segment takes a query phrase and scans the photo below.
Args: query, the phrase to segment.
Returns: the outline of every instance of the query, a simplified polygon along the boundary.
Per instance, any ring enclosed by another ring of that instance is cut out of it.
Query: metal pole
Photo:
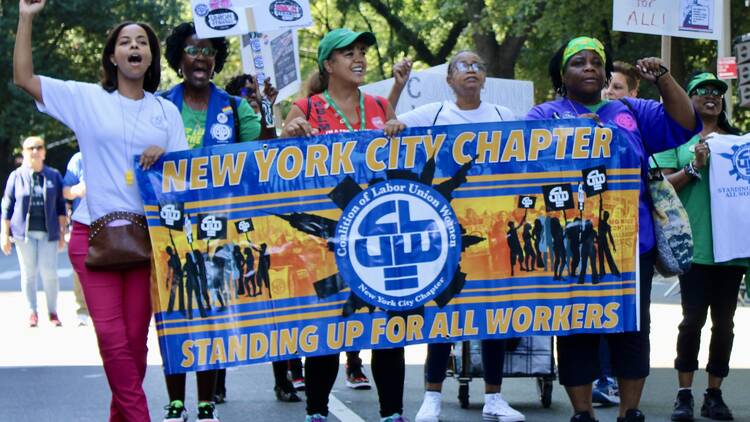
[[[718,42],[718,58],[732,56],[731,43],[731,6],[729,0],[722,0],[723,11],[722,30],[721,37]],[[732,80],[723,80],[728,84],[727,97],[727,110],[726,108],[727,117],[731,120],[733,111]]]
[[[670,36],[661,36],[661,58],[667,68],[670,69],[672,68],[671,63],[671,48],[672,40]]]

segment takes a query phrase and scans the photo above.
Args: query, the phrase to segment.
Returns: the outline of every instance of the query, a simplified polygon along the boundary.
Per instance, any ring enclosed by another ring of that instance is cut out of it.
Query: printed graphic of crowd
[[[604,209],[604,195],[606,191],[606,170],[602,167],[583,170],[583,181],[578,184],[561,184],[544,186],[541,195],[520,195],[515,210],[503,211],[493,215],[486,211],[480,215],[474,208],[468,208],[464,215],[458,214],[462,224],[473,233],[489,239],[489,245],[483,249],[479,246],[469,250],[464,259],[470,262],[482,262],[484,267],[491,269],[490,273],[514,276],[518,271],[542,274],[552,273],[554,280],[574,279],[578,284],[584,284],[588,270],[592,276],[587,280],[596,285],[608,273],[617,276],[621,275],[613,253],[617,251],[612,226],[635,216],[635,211],[620,203],[611,203],[612,210]],[[473,227],[491,227],[490,232],[477,232]],[[537,203],[538,197],[544,197],[544,202]],[[586,209],[587,204],[595,210]],[[589,195],[593,200],[586,201]],[[503,264],[509,262],[509,267]]]
[[[610,49],[595,38],[580,35],[561,42],[549,61],[549,76],[557,98],[534,106],[525,116],[516,116],[509,108],[481,100],[488,70],[484,59],[472,51],[457,51],[446,67],[446,82],[456,97],[396,115],[394,108],[411,72],[411,62],[405,59],[394,66],[395,85],[387,98],[363,93],[368,49],[377,43],[375,33],[336,29],[326,33],[317,45],[317,70],[310,76],[304,95],[294,103],[277,132],[269,112],[279,92],[264,75],[238,75],[222,90],[211,81],[223,69],[230,52],[226,38],[200,39],[192,21],[173,27],[164,44],[166,62],[181,81],[172,87],[161,86],[161,43],[148,24],[125,22],[113,28],[104,41],[100,83],[65,81],[37,74],[33,65],[32,21],[45,9],[46,0],[19,0],[19,18],[13,60],[13,83],[35,100],[37,109],[61,122],[75,132],[83,165],[70,180],[45,164],[45,140],[32,135],[22,142],[23,164],[9,176],[2,200],[1,246],[5,255],[17,250],[30,327],[39,325],[35,289],[37,272],[43,277],[50,322],[58,327],[54,251],[70,235],[68,254],[89,308],[112,395],[111,420],[150,421],[149,406],[142,386],[146,365],[146,341],[151,315],[152,261],[166,269],[162,309],[191,323],[239,304],[258,303],[291,296],[320,295],[318,282],[337,268],[323,237],[310,236],[300,226],[320,227],[321,221],[294,221],[291,215],[231,220],[221,213],[192,213],[181,203],[163,203],[159,209],[160,235],[169,239],[169,245],[154,251],[144,233],[146,221],[132,156],[139,156],[139,170],[150,170],[165,153],[277,138],[291,138],[380,129],[389,138],[408,128],[508,121],[584,118],[619,129],[643,165],[635,177],[640,200],[633,205],[609,199],[609,168],[589,167],[565,183],[545,185],[539,193],[516,195],[511,204],[455,203],[456,214],[466,235],[477,241],[462,256],[461,266],[485,268],[487,278],[547,276],[560,285],[596,284],[620,275],[625,265],[615,257],[625,249],[638,250],[640,330],[622,333],[565,335],[557,338],[556,374],[571,400],[571,422],[596,422],[593,402],[619,405],[618,422],[645,421],[639,402],[649,370],[650,296],[654,267],[679,276],[683,320],[679,327],[675,367],[679,377],[671,420],[694,421],[693,373],[698,369],[700,334],[710,310],[713,323],[707,385],[699,415],[716,420],[731,420],[732,412],[722,398],[721,381],[728,376],[738,291],[749,264],[746,185],[748,179],[748,140],[726,117],[727,84],[710,72],[698,70],[681,86],[659,58],[642,58],[632,65],[616,61]],[[299,391],[305,391],[306,422],[325,422],[329,414],[329,397],[338,373],[338,354],[273,363],[276,399],[285,402],[300,402]],[[480,344],[485,390],[483,420],[510,422],[527,420],[502,395],[503,359],[517,342],[487,337]],[[404,347],[373,350],[372,367],[382,422],[404,422]],[[451,343],[430,343],[425,368],[425,395],[415,421],[438,422]],[[225,371],[197,371],[198,401],[194,412],[198,421],[219,422],[216,406],[226,398]],[[164,374],[169,397],[163,422],[186,422],[190,416],[185,401],[185,374]],[[372,387],[356,351],[347,353],[347,385],[360,390]],[[655,85],[662,102],[637,98],[640,81]],[[64,200],[81,199],[68,218]],[[214,10],[206,16],[219,25],[224,12]],[[637,244],[625,244],[623,233],[637,234]],[[260,221],[288,219],[283,229]],[[295,11],[294,1],[282,1],[279,8]],[[129,224],[102,223],[125,219]],[[120,240],[103,244],[103,237]]]

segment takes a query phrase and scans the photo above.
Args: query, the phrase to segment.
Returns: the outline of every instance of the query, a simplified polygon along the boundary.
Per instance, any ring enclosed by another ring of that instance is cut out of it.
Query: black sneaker
[[[721,389],[710,388],[706,390],[704,397],[704,402],[701,408],[701,416],[716,420],[733,420],[733,416],[729,408],[723,400]]]
[[[618,417],[616,422],[645,422],[645,416],[640,410],[636,409],[628,409],[624,417]]]
[[[585,411],[587,412],[579,412],[574,415],[570,420],[570,422],[598,422],[598,420],[594,419],[589,412]]]
[[[215,409],[215,405],[213,403],[205,402],[204,403],[200,403],[198,407],[197,418],[198,421],[207,422],[220,422],[218,415]]]
[[[274,390],[277,400],[283,402],[300,402],[301,400],[294,389],[286,390],[278,385],[274,387]]]
[[[671,421],[682,422],[692,422],[694,419],[694,399],[690,390],[680,390],[677,395],[671,417]]]

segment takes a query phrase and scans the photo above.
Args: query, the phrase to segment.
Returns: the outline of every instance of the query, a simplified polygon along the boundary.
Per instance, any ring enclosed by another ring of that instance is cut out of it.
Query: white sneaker
[[[493,394],[485,394],[485,402],[482,413],[484,421],[501,422],[521,422],[525,421],[525,416],[521,413],[511,407],[502,397],[501,393],[495,393]]]
[[[423,402],[415,418],[415,422],[438,422],[441,409],[441,400],[442,396],[440,392],[428,391],[425,393]]]

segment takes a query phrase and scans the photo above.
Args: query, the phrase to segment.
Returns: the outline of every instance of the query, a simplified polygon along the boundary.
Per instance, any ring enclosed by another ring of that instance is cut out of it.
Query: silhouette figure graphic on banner
[[[605,258],[609,267],[610,273],[616,276],[620,276],[620,272],[612,255],[612,251],[616,252],[617,252],[616,246],[613,238],[611,226],[608,221],[610,216],[609,211],[603,211],[603,217],[599,220],[598,229],[598,240],[599,272],[602,277],[606,274],[605,267]],[[610,252],[610,242],[613,250]]]
[[[558,217],[552,217],[550,220],[550,228],[552,239],[552,248],[554,257],[552,262],[553,266],[554,280],[561,280],[563,276],[563,272],[567,258],[564,240],[564,232],[562,226]]]
[[[514,268],[517,260],[519,262],[519,266],[522,271],[526,271],[523,260],[524,260],[523,252],[518,235],[518,231],[525,220],[525,215],[517,227],[513,221],[507,222],[508,230],[506,234],[507,241],[510,252],[510,262],[511,276],[514,276]]]
[[[532,232],[532,226],[529,222],[524,225],[523,236],[524,245],[525,263],[526,271],[535,271],[536,259],[537,255],[534,249],[534,241],[537,239]]]
[[[197,306],[201,317],[206,318],[206,312],[202,302],[198,269],[194,258],[192,252],[185,253],[186,261],[184,265],[183,270],[186,279],[187,297],[187,315],[188,319],[192,319],[193,309],[192,305],[193,301],[193,297],[195,297]]]
[[[168,303],[167,312],[170,313],[174,311],[175,298],[176,294],[178,298],[178,309],[180,313],[185,314],[184,290],[183,275],[184,277],[183,268],[178,253],[170,246],[166,246],[165,250],[169,256],[168,261],[168,271],[167,280],[170,284],[168,287],[170,291],[169,301]]]
[[[595,242],[597,234],[593,227],[593,224],[591,220],[585,220],[581,236],[581,268],[578,280],[578,284],[583,284],[585,280],[588,265],[590,262],[592,275],[592,284],[598,284],[599,280],[596,263],[596,251]]]

